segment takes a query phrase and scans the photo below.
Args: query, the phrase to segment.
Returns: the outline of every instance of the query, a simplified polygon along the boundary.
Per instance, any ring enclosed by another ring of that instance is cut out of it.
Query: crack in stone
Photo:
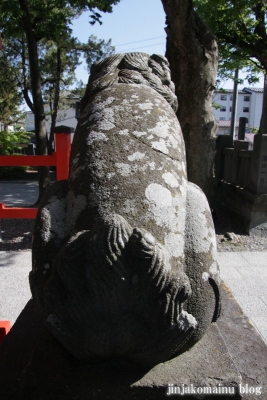
[[[138,138],[131,132],[129,132],[131,136],[132,136],[138,141],[150,148],[152,150],[159,153],[164,155],[164,156],[169,158],[174,161],[180,161],[180,162],[182,161],[178,158],[173,157],[159,150],[154,148],[148,144],[144,141],[139,138]]]

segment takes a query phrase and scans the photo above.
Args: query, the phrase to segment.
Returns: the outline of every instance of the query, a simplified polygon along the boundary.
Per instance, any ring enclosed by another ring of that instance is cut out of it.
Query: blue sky
[[[97,23],[93,26],[89,24],[89,13],[83,13],[80,18],[74,21],[72,26],[73,30],[73,35],[83,42],[87,42],[88,37],[93,34],[99,39],[112,40],[112,45],[116,46],[116,52],[120,52],[139,51],[151,54],[155,53],[165,55],[166,35],[164,28],[165,26],[165,15],[162,4],[160,0],[121,0],[117,5],[113,7],[113,13],[102,13],[102,26]],[[88,72],[83,64],[77,70],[77,78],[87,82],[88,78]],[[228,81],[222,85],[226,89],[230,89],[234,86],[232,81]],[[262,80],[254,86],[258,87],[263,87],[263,80]],[[246,81],[244,84],[240,85],[239,89],[249,85]],[[239,76],[242,77],[242,72]]]
[[[165,26],[165,14],[160,0],[121,0],[113,9],[113,13],[102,13],[102,26],[97,23],[93,26],[89,24],[89,13],[85,13],[78,19],[73,22],[73,35],[77,37],[80,41],[87,42],[88,37],[93,34],[99,39],[112,39],[112,43],[116,48],[116,52],[120,52],[139,51],[151,54],[155,53],[165,55],[166,36],[164,28]],[[84,66],[80,66],[77,72],[77,78],[86,82],[88,78],[88,74]]]

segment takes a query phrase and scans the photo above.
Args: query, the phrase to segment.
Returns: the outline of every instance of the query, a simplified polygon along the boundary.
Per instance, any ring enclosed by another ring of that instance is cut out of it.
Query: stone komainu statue
[[[187,350],[203,336],[212,321],[218,317],[220,307],[219,292],[219,276],[216,259],[216,244],[213,224],[207,200],[200,189],[187,181],[185,151],[181,130],[175,114],[177,103],[167,61],[164,57],[139,53],[130,53],[111,56],[93,65],[71,151],[69,180],[53,183],[44,196],[36,220],[33,245],[33,265],[30,282],[33,297],[45,320],[46,326],[61,343],[75,356],[93,363],[115,358],[149,366],[165,361]]]

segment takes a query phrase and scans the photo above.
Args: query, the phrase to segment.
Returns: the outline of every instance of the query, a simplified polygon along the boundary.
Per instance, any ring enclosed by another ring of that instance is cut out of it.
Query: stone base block
[[[240,399],[238,392],[238,387],[241,382],[241,377],[236,368],[216,324],[212,325],[208,333],[189,351],[170,361],[160,364],[149,370],[141,369],[139,367],[121,362],[112,362],[95,365],[88,365],[78,361],[48,332],[44,329],[34,306],[30,301],[0,348],[0,399],[5,400],[9,399],[32,400],[82,400],[97,399],[101,400],[162,399],[169,393],[176,394],[180,399],[179,390],[187,385],[192,393],[181,398],[200,399],[214,399],[219,397],[214,391],[222,392],[226,388],[235,395],[220,395],[219,399]],[[196,387],[203,387],[197,392]]]
[[[254,194],[249,191],[221,181],[217,188],[216,186],[214,200],[215,206],[236,218],[242,226],[245,232],[251,236],[267,237],[267,194]]]

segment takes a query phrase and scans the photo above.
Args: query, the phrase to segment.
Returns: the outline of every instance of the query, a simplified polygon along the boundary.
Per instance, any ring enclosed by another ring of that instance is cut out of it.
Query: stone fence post
[[[240,117],[239,120],[238,138],[238,140],[245,140],[245,131],[246,127],[247,119],[246,117]]]
[[[241,149],[242,150],[248,150],[249,143],[247,141],[243,140],[238,140],[234,142],[234,153],[233,157],[234,157],[233,163],[233,167],[231,183],[232,183],[235,185],[237,184],[238,178],[238,168],[240,160],[239,158]]]
[[[229,135],[219,135],[216,140],[216,145],[215,166],[215,171],[216,185],[219,180],[223,179],[224,167],[224,159],[225,161],[224,150],[226,148],[232,148],[233,146],[233,141],[231,136]]]
[[[267,194],[267,134],[260,135],[259,133],[254,136],[254,143],[252,159],[252,168],[249,189],[253,192],[257,194]]]

